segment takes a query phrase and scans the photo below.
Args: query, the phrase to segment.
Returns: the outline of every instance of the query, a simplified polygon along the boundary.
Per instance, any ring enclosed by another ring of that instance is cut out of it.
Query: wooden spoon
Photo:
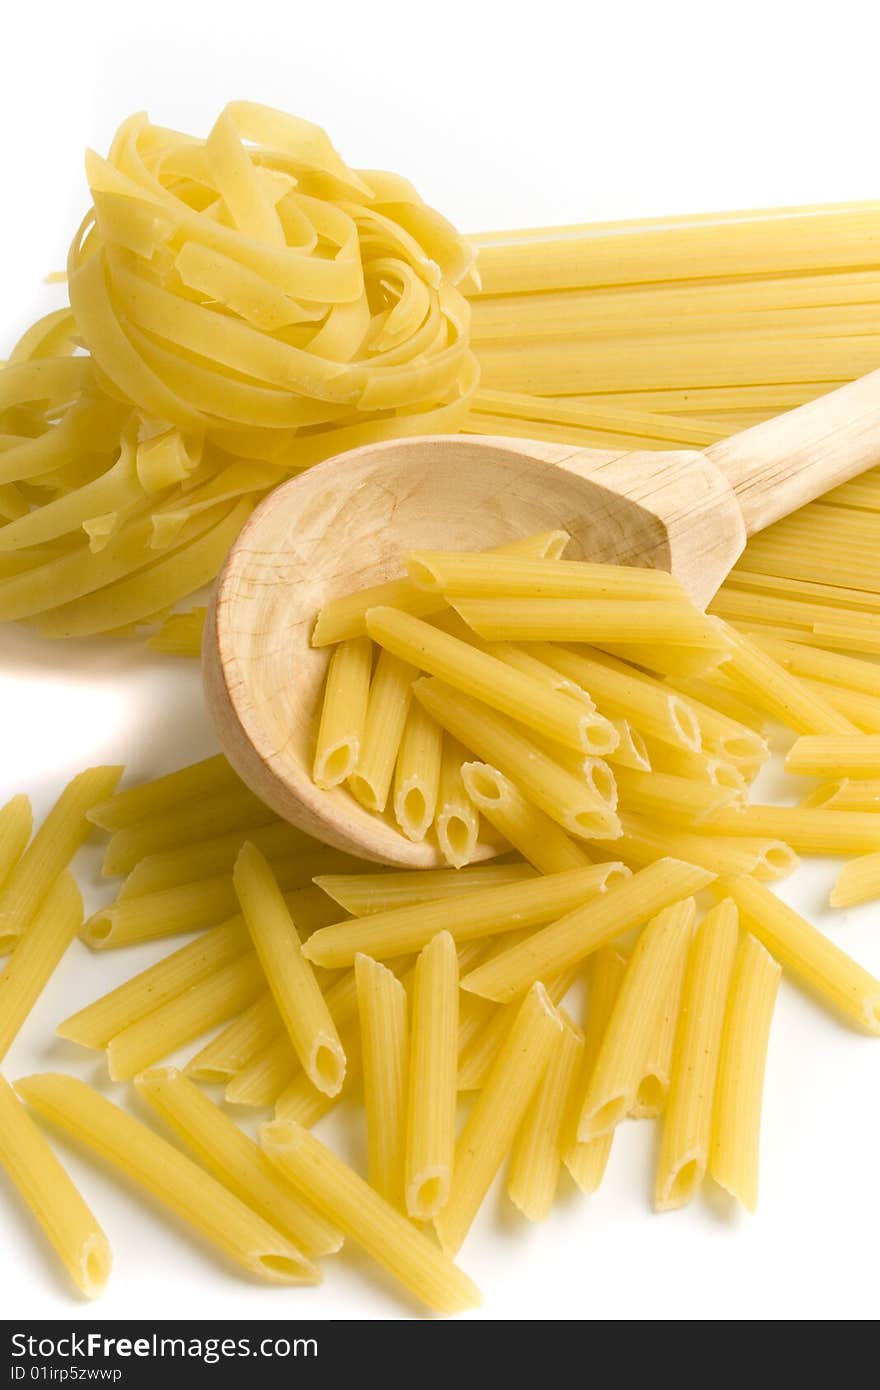
[[[316,613],[327,600],[402,575],[404,553],[413,548],[477,550],[532,533],[562,527],[573,536],[565,556],[671,570],[701,607],[709,601],[741,553],[748,537],[880,460],[880,371],[818,399],[704,451],[614,453],[518,439],[465,436],[406,438],[367,446],[327,460],[280,487],[262,503],[241,532],[220,575],[206,625],[203,664],[207,703],[223,749],[240,776],[279,815],[325,842],[368,859],[408,867],[431,867],[441,862],[432,845],[411,843],[392,825],[366,812],[345,789],[319,790],[310,779],[320,692],[329,653],[309,645]]]

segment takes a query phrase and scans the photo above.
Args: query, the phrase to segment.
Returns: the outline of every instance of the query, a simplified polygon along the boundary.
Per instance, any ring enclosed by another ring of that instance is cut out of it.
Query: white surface
[[[58,292],[41,288],[42,274],[63,264],[68,239],[86,206],[81,149],[106,147],[118,120],[142,106],[159,122],[203,132],[224,101],[236,95],[276,103],[325,124],[349,162],[409,173],[426,196],[469,230],[693,210],[874,197],[880,192],[875,154],[878,14],[859,0],[826,5],[572,4],[546,0],[537,8],[495,3],[294,5],[263,0],[100,5],[83,0],[77,6],[11,6],[5,15],[0,115],[4,217],[0,266],[0,351],[38,310],[58,302]],[[849,1031],[784,983],[773,1032],[767,1082],[759,1214],[753,1219],[723,1216],[704,1201],[679,1214],[652,1216],[649,1205],[656,1126],[630,1123],[619,1135],[604,1187],[590,1202],[568,1194],[546,1226],[531,1229],[490,1200],[460,1258],[486,1292],[481,1316],[492,1319],[849,1319],[876,1316],[877,1154],[880,1149],[879,1044]],[[211,750],[194,665],[155,658],[125,644],[48,646],[19,631],[0,629],[3,795],[28,788],[42,813],[70,774],[93,762],[127,760],[133,775],[158,774]],[[0,1298],[7,1318],[310,1317],[399,1318],[415,1309],[350,1254],[327,1264],[324,1288],[301,1292],[257,1287],[238,1280],[169,1223],[144,1210],[118,1185],[78,1155],[69,1164],[112,1238],[117,1263],[109,1292],[92,1310],[77,1302],[6,1188],[0,1183]],[[98,1058],[51,1039],[58,1020],[167,950],[167,945],[93,957],[76,944],[6,1062],[8,1076],[59,1066],[104,1084]],[[831,865],[812,863],[783,892],[879,974],[878,909],[817,916],[831,880]],[[97,853],[81,855],[82,883],[97,885]]]

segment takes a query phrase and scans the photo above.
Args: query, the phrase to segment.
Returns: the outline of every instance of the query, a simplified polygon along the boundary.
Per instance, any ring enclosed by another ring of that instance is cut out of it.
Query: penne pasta
[[[384,811],[405,726],[411,697],[412,684],[418,676],[418,670],[383,650],[380,654],[371,683],[360,754],[356,768],[348,779],[348,786],[358,801],[368,809],[377,812]]]
[[[636,1100],[629,1114],[634,1118],[655,1118],[663,1113],[669,1090],[676,1037],[679,1024],[688,952],[684,951],[680,956],[677,969],[671,981],[645,1051],[642,1075],[637,1088]]]
[[[367,638],[356,638],[340,644],[333,651],[328,668],[313,768],[313,779],[319,787],[328,788],[344,782],[355,770],[359,761],[366,720],[372,665],[372,645]]]
[[[781,879],[794,871],[799,861],[793,851],[783,841],[756,837],[723,836],[710,833],[692,833],[665,826],[657,830],[648,819],[624,813],[622,817],[623,835],[614,845],[625,861],[641,867],[668,855],[697,865],[717,874],[737,874],[751,875],[762,881]]]
[[[486,763],[466,762],[460,770],[467,793],[479,812],[542,874],[553,874],[588,864],[590,858],[579,843],[568,836],[559,824],[525,798],[511,780]]]
[[[564,642],[654,644],[661,633],[665,643],[723,652],[726,643],[711,621],[685,599],[659,599],[646,605],[642,600],[594,599],[587,603],[567,598],[517,598],[514,604],[507,599],[456,599],[453,606],[468,625],[482,637],[492,641],[533,642],[559,641]]]
[[[559,1010],[562,1028],[555,1041],[542,1083],[533,1096],[514,1141],[507,1184],[508,1197],[528,1221],[542,1221],[549,1216],[556,1193],[562,1164],[564,1145],[564,1128],[572,1087],[581,1073],[584,1047],[583,1036],[563,1011]]]
[[[128,873],[145,857],[199,841],[226,831],[237,831],[265,825],[277,819],[270,809],[245,787],[241,786],[152,814],[148,817],[113,832],[106,851],[103,868],[104,875],[110,877]]]
[[[479,813],[471,801],[463,781],[462,768],[467,753],[455,739],[446,734],[443,738],[435,825],[436,836],[444,861],[460,870],[473,859],[479,836],[480,822]]]
[[[856,691],[871,696],[877,696],[877,667],[874,663],[796,643],[755,634],[752,640],[754,644],[794,675]]]
[[[368,1154],[367,1167],[369,1185],[393,1205],[402,1207],[404,1200],[404,1167],[406,1150],[407,1096],[409,1063],[408,1002],[405,988],[389,969],[365,955],[357,955],[354,965],[359,1015]]]
[[[773,717],[802,734],[842,734],[855,732],[854,726],[813,690],[805,686],[749,638],[726,629],[731,647],[731,656],[724,669],[736,687],[751,702],[768,711]]]
[[[685,596],[678,582],[667,571],[575,561],[482,553],[462,553],[420,550],[411,552],[406,558],[408,576],[421,589],[448,597],[520,599],[525,598],[561,598],[579,600],[609,599],[642,601],[681,599]]]
[[[102,1292],[109,1278],[112,1265],[112,1252],[107,1238],[79,1192],[7,1081],[0,1075],[0,1163],[55,1250],[77,1289],[87,1298],[95,1298]]]
[[[706,819],[719,811],[744,804],[744,793],[740,787],[720,786],[654,770],[648,773],[619,768],[615,774],[622,810],[666,824],[687,829],[700,826]]]
[[[602,1182],[613,1144],[614,1130],[610,1129],[598,1137],[581,1142],[576,1136],[584,1095],[593,1075],[605,1035],[627,968],[627,961],[613,947],[603,947],[594,955],[589,981],[589,1002],[584,1033],[584,1044],[580,1074],[574,1076],[568,1099],[563,1131],[565,1148],[564,1161],[570,1175],[581,1191],[590,1194],[596,1191]]]
[[[836,907],[849,907],[880,898],[880,852],[855,858],[845,864],[839,872],[829,898],[830,905]]]
[[[82,898],[72,875],[66,870],[56,879],[0,975],[0,1062],[4,1058],[27,1017],[80,927],[82,920]]]
[[[126,787],[91,807],[87,812],[87,819],[103,829],[113,832],[173,810],[183,802],[199,800],[238,788],[242,785],[223,754],[216,755],[178,770],[132,787]]]
[[[283,1025],[233,1076],[224,1089],[225,1100],[230,1104],[258,1108],[268,1107],[274,1104],[292,1078],[297,1077],[301,1066]],[[307,1085],[311,1088],[311,1082],[306,1078]]]
[[[669,1210],[685,1205],[699,1189],[708,1166],[711,1139],[713,1107],[724,1017],[739,935],[737,908],[731,899],[725,899],[708,913],[699,925],[688,956],[680,1020],[675,1047],[655,1184],[655,1209]]]
[[[397,823],[407,838],[421,843],[434,821],[437,809],[440,782],[443,739],[442,729],[418,703],[410,703],[395,770],[394,787],[394,812]]]
[[[12,871],[20,859],[30,838],[32,830],[32,813],[29,798],[24,795],[17,795],[4,805],[0,811],[0,890],[7,881]]]
[[[318,1271],[293,1244],[190,1159],[152,1131],[79,1080],[57,1074],[32,1075],[16,1083],[16,1089],[26,1104],[44,1119],[96,1154],[197,1230],[202,1237],[251,1274],[271,1283],[288,1284],[316,1283],[321,1280]]]
[[[782,969],[754,936],[746,935],[741,939],[734,962],[721,1039],[713,1115],[709,1167],[712,1179],[752,1212],[757,1206],[760,1126],[766,1056],[772,1018]]]
[[[304,883],[308,881],[307,869],[317,860],[320,869],[334,867],[326,860],[334,856],[340,861],[340,868],[349,858],[336,851],[328,850],[286,822],[278,820],[259,827],[244,828],[209,839],[188,844],[178,850],[168,850],[149,855],[137,863],[120,888],[117,899],[125,899],[165,890],[185,884],[230,874],[242,845],[249,839],[272,863],[280,861],[302,862]]]
[[[408,1097],[406,1112],[405,1187],[406,1210],[412,1219],[427,1221],[436,1217],[447,1201],[452,1180],[455,1143],[458,1043],[458,960],[452,936],[442,931],[423,948],[416,963],[412,1002]]]
[[[796,740],[785,758],[785,770],[791,773],[819,777],[880,778],[880,735],[854,734],[802,736]]]
[[[363,917],[401,907],[458,896],[467,891],[533,879],[537,875],[531,865],[521,862],[472,865],[461,870],[451,869],[403,871],[318,876],[314,882],[329,898],[353,916]]]
[[[207,1044],[189,1060],[184,1069],[186,1075],[194,1079],[211,1084],[226,1084],[267,1046],[283,1033],[283,1024],[271,994],[268,989],[228,1024]]]
[[[282,1173],[326,1218],[338,1224],[343,1233],[408,1289],[418,1300],[437,1311],[452,1313],[480,1303],[480,1293],[467,1277],[434,1244],[334,1154],[294,1121],[278,1121],[263,1126],[259,1136],[264,1151]]]
[[[750,804],[740,808],[714,812],[700,824],[700,833],[704,836],[766,837],[782,840],[797,852],[809,855],[864,855],[880,849],[880,818],[873,813],[845,810]]]
[[[803,808],[813,809],[823,807],[827,809],[873,811],[880,810],[880,779],[845,779],[824,783],[808,794],[799,804]]]

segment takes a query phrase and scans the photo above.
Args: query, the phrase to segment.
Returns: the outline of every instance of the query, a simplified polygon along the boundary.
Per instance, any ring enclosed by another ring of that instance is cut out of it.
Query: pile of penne
[[[796,852],[851,856],[834,889],[834,902],[850,903],[880,894],[880,744],[841,713],[848,703],[880,703],[865,692],[871,664],[786,644],[781,663],[759,644],[692,609],[669,576],[547,558],[547,538],[527,538],[510,553],[408,556],[408,577],[388,585],[327,604],[315,640],[336,644],[317,736],[317,766],[342,773],[362,800],[389,798],[403,834],[432,836],[454,862],[466,845],[493,849],[497,861],[413,872],[377,868],[318,844],[278,818],[245,788],[221,755],[118,792],[119,768],[93,768],[73,780],[33,837],[26,796],[0,810],[0,947],[11,953],[0,978],[0,1062],[75,935],[96,951],[188,932],[193,936],[157,962],[58,1024],[59,1036],[105,1054],[111,1079],[131,1083],[157,1119],[149,1125],[71,1075],[40,1075],[0,1084],[0,1157],[83,1292],[97,1294],[110,1272],[110,1244],[34,1120],[61,1130],[181,1216],[247,1273],[274,1282],[317,1283],[319,1260],[354,1240],[426,1306],[453,1313],[480,1298],[453,1260],[502,1166],[510,1199],[529,1221],[547,1216],[562,1181],[594,1193],[609,1162],[616,1127],[627,1118],[656,1117],[662,1127],[654,1191],[658,1210],[684,1205],[710,1180],[751,1210],[757,1201],[762,1075],[781,972],[854,1027],[880,1035],[880,982],[772,893],[767,884],[796,868]],[[786,759],[792,777],[815,779],[800,806],[748,804],[748,785],[768,755],[765,719],[796,732]],[[108,834],[104,873],[123,878],[115,900],[85,921],[69,862],[93,825]],[[339,1104],[361,1107],[368,1150],[365,1173],[355,1172],[310,1131]],[[438,824],[444,762],[457,768],[461,833]],[[236,1112],[275,1109],[255,1143],[236,1122]],[[414,787],[434,813],[412,814]]]

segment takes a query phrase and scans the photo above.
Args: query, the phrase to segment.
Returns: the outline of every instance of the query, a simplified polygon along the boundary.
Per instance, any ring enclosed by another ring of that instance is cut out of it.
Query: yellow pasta
[[[785,758],[785,771],[797,774],[822,777],[880,778],[880,737],[859,733],[835,735],[831,734],[803,736],[796,740]]]
[[[283,1026],[235,1073],[224,1089],[225,1100],[230,1104],[259,1108],[272,1106],[298,1072],[299,1061]],[[308,1078],[304,1078],[309,1089],[316,1097],[322,1094],[315,1090]]]
[[[362,874],[320,875],[315,878],[315,884],[345,911],[357,918],[424,902],[457,896],[465,891],[517,882],[535,877],[535,870],[528,864],[519,862],[473,865],[462,870],[446,869],[366,873]]]
[[[357,799],[369,810],[380,812],[385,808],[411,699],[412,684],[418,675],[418,670],[382,650],[371,682],[360,756],[355,771],[349,776],[348,786]]]
[[[717,786],[666,773],[654,771],[647,773],[622,768],[617,770],[616,779],[622,810],[681,828],[699,828],[703,821],[719,811],[745,803],[744,793],[740,787]]]
[[[713,1107],[725,1012],[739,934],[737,909],[731,899],[726,899],[708,913],[699,925],[688,956],[678,1034],[676,1039],[655,1184],[655,1208],[667,1211],[686,1204],[700,1187],[708,1166],[712,1129]]]
[[[453,1176],[457,1087],[458,1031],[458,961],[454,941],[448,932],[440,932],[420,953],[415,969],[409,1063],[405,1167],[405,1195],[407,1212],[412,1218],[425,1221],[435,1218],[447,1201]]]
[[[0,1163],[57,1253],[76,1287],[86,1298],[94,1298],[102,1292],[109,1278],[112,1264],[112,1252],[107,1238],[75,1186],[6,1080],[0,1075]]]
[[[315,841],[286,822],[277,820],[258,827],[246,827],[210,838],[189,843],[179,849],[164,850],[141,859],[129,873],[119,891],[118,900],[139,896],[231,873],[238,854],[245,841],[250,841],[272,862],[299,859],[304,871],[313,864],[321,871],[334,869],[334,853],[316,845]],[[340,871],[347,857],[334,852]],[[309,875],[304,872],[302,882],[307,883]]]
[[[632,1118],[654,1118],[662,1114],[667,1100],[672,1070],[673,1057],[680,1015],[688,953],[684,950],[679,957],[678,965],[663,1000],[659,1015],[655,1020],[651,1036],[646,1046],[642,1074],[637,1087],[635,1102],[630,1111]]]
[[[695,916],[694,902],[688,899],[667,907],[652,919],[641,935],[629,963],[582,1101],[576,1139],[581,1142],[597,1138],[615,1127],[636,1106],[639,1086],[644,1076],[655,1029],[660,1020],[691,938]]]
[[[368,1179],[371,1187],[393,1205],[402,1206],[404,1197],[404,1166],[406,1147],[407,1092],[409,1063],[408,1006],[406,989],[388,968],[364,955],[355,957],[355,973],[360,1024],[361,1048],[368,1149]]]
[[[880,852],[852,859],[840,869],[828,900],[833,907],[846,907],[860,904],[880,897]]]
[[[518,598],[513,602],[502,599],[456,599],[453,606],[469,626],[482,637],[495,641],[532,642],[556,641],[598,643],[608,642],[655,643],[659,633],[668,644],[724,651],[725,641],[713,624],[684,598],[678,600],[660,599],[647,604],[639,600],[597,599],[585,603],[569,598]]]
[[[444,1312],[456,1312],[481,1302],[478,1290],[450,1259],[335,1155],[296,1122],[278,1121],[261,1127],[260,1141],[269,1158],[320,1212],[339,1225],[343,1232],[428,1307]]]
[[[0,1062],[6,1055],[10,1046],[39,996],[79,929],[82,921],[82,898],[73,878],[66,869],[53,884],[0,975]]]
[[[753,936],[745,934],[736,953],[721,1038],[712,1126],[709,1170],[713,1179],[751,1212],[757,1206],[760,1126],[766,1055],[773,1012],[781,974],[780,966]]]
[[[615,718],[610,721],[618,737],[617,747],[606,754],[608,761],[621,766],[643,771],[650,771],[651,760],[644,736],[631,726],[628,720]]]
[[[793,677],[768,654],[744,636],[727,629],[732,654],[725,668],[738,689],[742,691],[747,699],[765,709],[781,722],[803,734],[855,733],[854,726],[818,695]]]
[[[186,1075],[209,1084],[226,1084],[254,1058],[283,1033],[283,1025],[273,998],[267,990],[228,1024],[188,1061],[185,1068]]]
[[[422,841],[433,823],[436,814],[440,782],[443,739],[442,729],[418,703],[410,703],[395,770],[393,806],[397,824],[407,837],[416,842]]]
[[[821,651],[798,643],[783,641],[757,634],[753,638],[753,643],[793,674],[854,690],[869,695],[876,695],[877,687],[876,664],[831,652]]]
[[[737,905],[745,928],[755,936],[777,961],[816,997],[863,1030],[880,1035],[880,982],[791,908],[784,904],[762,885],[748,879],[725,879],[718,882],[717,891],[733,898]]]
[[[266,1282],[284,1284],[315,1284],[321,1280],[318,1271],[289,1241],[206,1172],[148,1128],[77,1079],[59,1074],[32,1075],[15,1084],[21,1098],[46,1121],[75,1139],[140,1186],[234,1262]]]
[[[333,651],[327,673],[312,776],[318,786],[328,788],[344,782],[354,771],[359,761],[366,720],[372,665],[372,644],[365,638],[358,638],[339,644]]]
[[[543,986],[537,982],[526,995],[456,1145],[452,1184],[447,1202],[434,1220],[442,1250],[452,1255],[459,1249],[513,1140],[550,1060],[562,1023]]]
[[[880,849],[880,819],[873,812],[750,804],[741,808],[714,812],[700,824],[700,833],[707,837],[716,835],[727,836],[765,837],[782,840],[797,852],[810,855],[864,855]]]
[[[14,797],[0,809],[0,890],[8,879],[10,874],[20,859],[30,838],[32,829],[32,813],[29,798],[21,794]]]
[[[193,1154],[198,1163],[220,1183],[290,1241],[307,1256],[312,1258],[335,1253],[342,1246],[342,1236],[332,1225],[300,1199],[278,1175],[258,1146],[192,1082],[175,1067],[163,1067],[145,1071],[136,1078],[135,1085],[137,1092]]]
[[[467,793],[479,812],[542,874],[553,874],[587,864],[590,858],[578,842],[570,838],[558,824],[524,797],[511,780],[486,763],[470,762],[462,765],[461,772]]]
[[[91,807],[86,814],[89,821],[111,832],[125,828],[150,817],[162,815],[176,808],[181,802],[192,801],[240,787],[240,782],[224,755],[218,754],[209,758],[149,781],[117,791],[113,796]]]
[[[468,891],[459,897],[401,907],[319,930],[304,944],[304,955],[316,964],[331,968],[352,964],[359,950],[380,960],[421,950],[439,931],[448,930],[458,943],[523,927],[541,925],[602,892],[627,873],[617,863],[589,866],[559,874]]]
[[[751,837],[723,836],[712,833],[693,833],[666,826],[657,829],[649,820],[625,812],[622,817],[623,834],[614,846],[625,861],[641,866],[669,855],[703,867],[716,874],[750,874],[762,881],[771,881],[782,878],[793,872],[799,861],[789,846],[780,840]]]
[[[429,551],[413,551],[406,558],[408,574],[419,588],[449,597],[511,598],[566,598],[583,600],[610,599],[645,601],[684,597],[678,581],[665,571],[596,564],[580,561],[536,559],[520,556]]]
[[[89,808],[109,795],[121,774],[121,767],[96,767],[79,774],[67,786],[0,888],[0,951],[12,949],[29,924],[53,883],[67,866],[74,853],[84,841],[90,828],[85,815]]]
[[[562,1029],[554,1044],[543,1081],[531,1100],[514,1141],[507,1184],[508,1197],[529,1221],[543,1221],[549,1215],[556,1193],[563,1158],[564,1128],[572,1085],[580,1073],[583,1057],[583,1036],[560,1009]]]
[[[458,869],[470,863],[474,856],[479,835],[480,823],[479,812],[470,800],[463,780],[462,769],[466,753],[458,741],[447,734],[443,736],[435,824],[435,831],[442,856],[447,863]]]
[[[808,809],[822,807],[838,810],[853,810],[872,811],[880,809],[880,779],[860,778],[851,780],[845,778],[840,781],[833,781],[822,784],[807,795],[798,805]]]
[[[580,1190],[588,1194],[595,1192],[602,1182],[609,1158],[615,1131],[610,1129],[598,1137],[581,1142],[576,1136],[584,1094],[591,1080],[601,1049],[602,1044],[627,968],[627,961],[612,947],[602,947],[594,955],[589,980],[589,1004],[584,1032],[584,1043],[580,1075],[575,1075],[570,1091],[563,1128],[565,1166]]]
[[[188,799],[178,807],[155,812],[131,825],[115,830],[110,839],[105,855],[103,870],[105,877],[129,873],[140,860],[147,856],[177,848],[224,832],[265,825],[277,818],[247,787],[239,786],[204,798]]]
[[[340,1090],[345,1074],[345,1057],[336,1028],[309,962],[303,957],[297,930],[271,869],[263,856],[252,845],[245,845],[236,862],[234,873],[235,888],[255,947],[287,1032],[305,1071],[316,1087],[332,1096]]]
[[[707,871],[667,857],[658,861],[616,885],[603,897],[573,911],[467,974],[462,981],[462,988],[498,1002],[507,1002],[519,996],[537,979],[551,979],[602,946],[609,944],[630,928],[640,925],[680,900],[689,897],[712,881],[713,875]]]

